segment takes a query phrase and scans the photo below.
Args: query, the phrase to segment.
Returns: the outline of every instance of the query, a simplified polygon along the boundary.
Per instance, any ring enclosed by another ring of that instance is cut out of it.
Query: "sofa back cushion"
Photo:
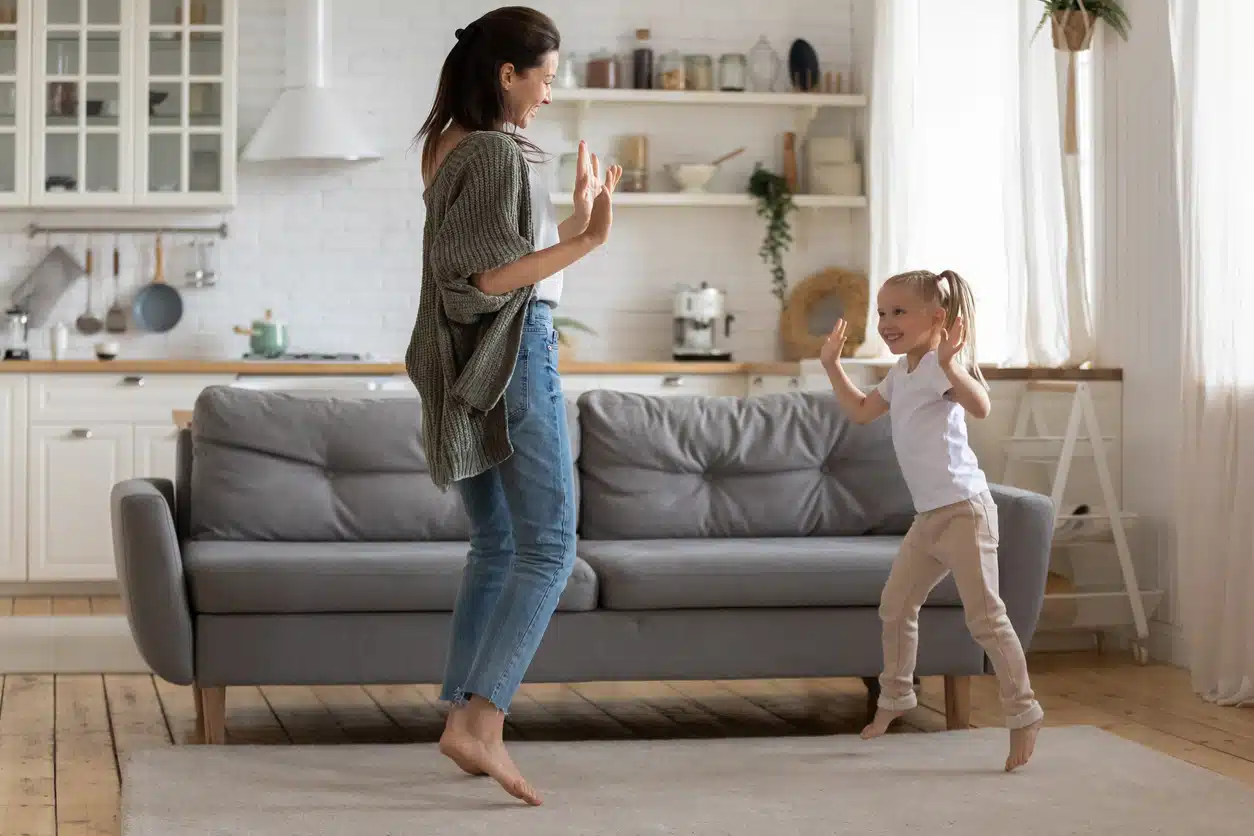
[[[469,522],[455,486],[442,493],[432,481],[421,441],[421,414],[419,398],[336,396],[261,391],[221,386],[205,389],[195,404],[191,434],[188,535],[197,540],[312,541],[466,541],[469,536]],[[578,456],[579,444],[576,405],[568,402],[572,452]]]
[[[705,396],[654,396],[602,390],[586,392],[579,399],[581,451],[578,463],[582,484],[581,537],[598,540],[703,537],[845,536],[904,533],[914,516],[913,504],[897,464],[886,418],[861,427],[845,419],[832,393],[793,393],[742,398]]]
[[[189,533],[192,539],[320,541],[464,540],[469,525],[456,490],[441,493],[431,481],[421,443],[420,406],[416,398],[372,398],[314,396],[213,386],[200,395],[193,411]]]

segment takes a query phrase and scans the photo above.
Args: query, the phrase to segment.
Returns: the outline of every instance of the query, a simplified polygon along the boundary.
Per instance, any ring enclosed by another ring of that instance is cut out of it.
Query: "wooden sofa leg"
[[[944,679],[945,709],[947,729],[952,730],[968,729],[970,725],[972,676],[950,676],[946,675]]]
[[[225,687],[210,687],[204,688],[196,686],[198,710],[202,739],[204,743],[212,745],[220,745],[225,744],[225,703],[226,691]]]
[[[205,735],[204,702],[201,688],[193,684],[192,688],[194,701],[196,719],[194,739],[193,742],[203,744],[205,741]]]

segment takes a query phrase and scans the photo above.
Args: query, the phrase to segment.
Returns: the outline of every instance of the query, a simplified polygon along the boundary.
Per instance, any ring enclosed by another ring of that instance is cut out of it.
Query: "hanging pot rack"
[[[214,226],[47,226],[33,223],[27,226],[27,235],[32,238],[42,234],[86,234],[90,235],[101,234],[128,235],[217,235],[224,239],[228,238],[228,225],[224,223]]]

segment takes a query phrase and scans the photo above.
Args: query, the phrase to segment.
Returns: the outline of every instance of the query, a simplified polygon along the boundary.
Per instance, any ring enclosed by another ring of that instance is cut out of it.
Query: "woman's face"
[[[526,128],[537,114],[540,106],[551,102],[551,85],[556,75],[559,55],[555,50],[545,54],[537,67],[521,72],[516,71],[511,63],[502,67],[502,86],[504,90],[507,119],[520,129]]]

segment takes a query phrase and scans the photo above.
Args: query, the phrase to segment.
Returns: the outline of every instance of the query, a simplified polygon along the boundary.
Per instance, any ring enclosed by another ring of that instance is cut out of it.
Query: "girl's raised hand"
[[[843,319],[839,319],[820,350],[820,360],[826,368],[839,363],[846,338],[847,323]]]
[[[960,314],[955,319],[953,330],[942,329],[940,343],[938,347],[938,358],[942,368],[948,368],[961,351],[965,343],[965,325]]]

